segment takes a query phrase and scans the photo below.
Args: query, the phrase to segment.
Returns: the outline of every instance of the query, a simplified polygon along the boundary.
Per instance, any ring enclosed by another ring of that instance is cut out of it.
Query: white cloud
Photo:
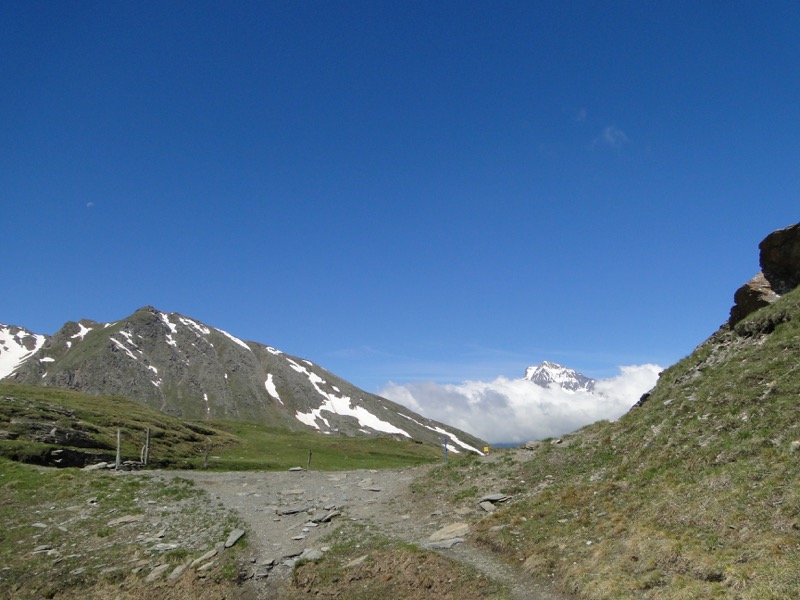
[[[598,137],[593,140],[592,147],[603,146],[609,147],[615,149],[621,148],[625,144],[630,143],[630,140],[626,133],[621,129],[613,125],[611,125],[604,128],[604,129]]]
[[[86,203],[86,207],[89,208],[91,208],[95,206],[95,203],[91,201],[90,201]]]
[[[653,387],[662,368],[652,364],[635,366],[622,366],[618,376],[597,381],[596,393],[566,391],[553,388],[545,388],[526,380],[500,377],[492,381],[468,381],[458,385],[444,385],[431,382],[419,382],[400,385],[391,383],[378,393],[383,396],[406,406],[422,415],[464,430],[492,443],[516,443],[559,436],[602,419],[614,420],[626,412],[642,395]]]

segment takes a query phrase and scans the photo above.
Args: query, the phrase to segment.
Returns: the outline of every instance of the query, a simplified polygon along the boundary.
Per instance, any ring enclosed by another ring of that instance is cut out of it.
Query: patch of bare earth
[[[485,465],[469,483],[480,491],[471,496],[456,498],[449,487],[429,466],[383,471],[314,472],[181,473],[209,492],[211,500],[237,512],[248,525],[242,575],[244,589],[258,600],[317,598],[373,598],[377,597],[418,598],[490,598],[517,600],[566,600],[565,596],[556,593],[548,583],[523,570],[521,565],[509,565],[473,539],[472,528],[489,514],[479,506],[480,495],[492,492],[499,479],[494,465]],[[389,541],[377,548],[347,547],[346,556],[338,556],[337,536],[352,536],[351,525],[361,527],[364,534]],[[450,548],[431,546],[431,536],[454,524],[467,527]],[[328,509],[342,513],[330,521],[310,527],[310,517]],[[304,508],[301,513],[285,514],[287,507]],[[363,560],[350,565],[354,557]]]

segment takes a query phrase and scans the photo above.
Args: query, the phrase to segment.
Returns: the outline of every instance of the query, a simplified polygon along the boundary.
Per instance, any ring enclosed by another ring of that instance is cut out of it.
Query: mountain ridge
[[[457,451],[479,452],[486,443],[468,433],[421,416],[398,404],[360,389],[309,360],[289,355],[268,345],[244,340],[179,313],[167,313],[146,305],[125,318],[109,323],[100,323],[87,319],[67,322],[61,329],[27,354],[5,380],[18,383],[63,387],[97,395],[115,395],[130,398],[172,415],[192,419],[216,419],[249,420],[293,430],[312,429],[324,434],[365,435],[395,435],[438,445],[446,434]]]

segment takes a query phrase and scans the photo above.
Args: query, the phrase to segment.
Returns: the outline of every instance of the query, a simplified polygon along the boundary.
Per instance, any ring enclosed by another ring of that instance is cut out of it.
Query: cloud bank
[[[492,443],[516,443],[559,436],[602,419],[613,420],[625,413],[642,395],[653,387],[662,368],[653,364],[622,366],[616,377],[597,381],[595,393],[566,391],[559,388],[544,388],[527,380],[499,377],[492,381],[468,381],[458,385],[421,382],[402,384],[389,383],[379,394],[411,409],[420,414],[466,431]]]

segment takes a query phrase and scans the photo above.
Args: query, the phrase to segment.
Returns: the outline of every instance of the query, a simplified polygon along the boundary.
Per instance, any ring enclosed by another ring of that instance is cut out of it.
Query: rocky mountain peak
[[[579,372],[550,361],[544,361],[540,364],[527,367],[524,379],[546,388],[553,384],[563,389],[571,391],[593,391],[595,384],[595,380],[586,376]]]

